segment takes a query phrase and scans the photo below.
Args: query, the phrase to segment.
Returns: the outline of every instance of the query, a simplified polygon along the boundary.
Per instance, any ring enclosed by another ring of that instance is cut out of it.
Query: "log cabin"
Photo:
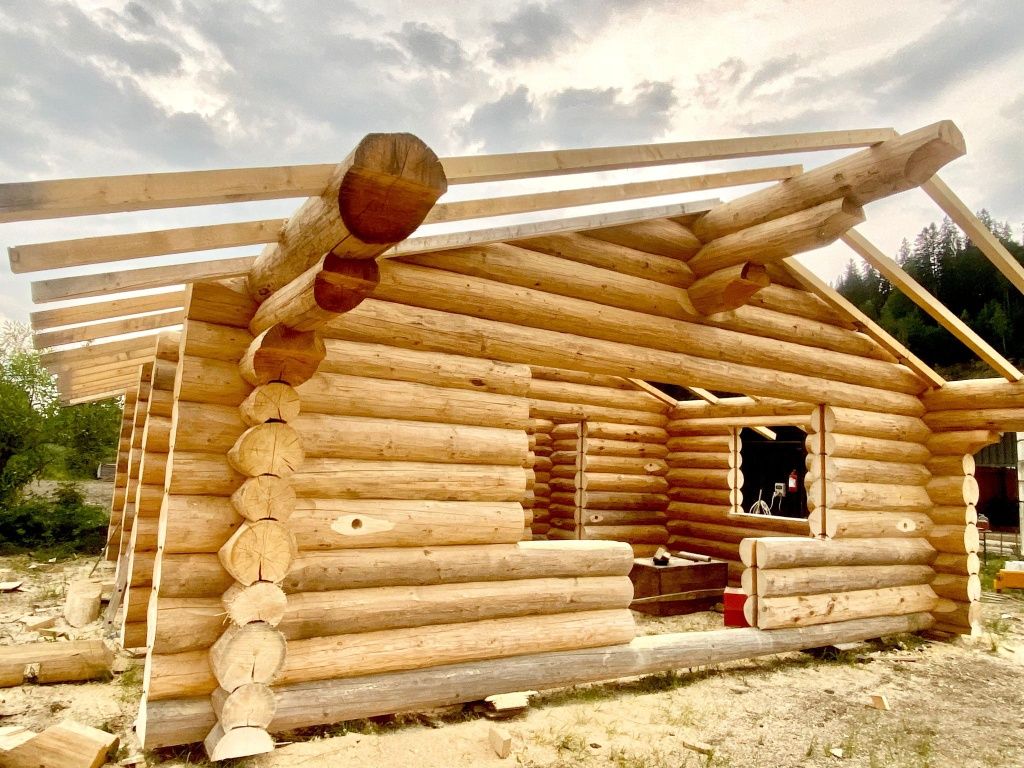
[[[410,134],[370,134],[339,164],[184,172],[0,184],[0,223],[304,197],[291,217],[99,236],[11,247],[10,266],[18,273],[74,268],[74,274],[32,283],[34,302],[61,304],[32,313],[35,343],[68,404],[120,396],[124,407],[106,556],[117,563],[121,641],[146,650],[144,691],[136,730],[147,748],[203,741],[212,760],[270,752],[275,732],[530,689],[551,688],[914,631],[978,633],[979,567],[973,454],[1008,430],[1024,430],[1024,386],[1020,372],[856,230],[872,202],[920,187],[1020,290],[1024,271],[936,173],[966,151],[960,130],[946,120],[901,135],[888,128],[628,146],[441,158]],[[990,380],[946,381],[793,257],[839,240],[868,261],[994,369]],[[637,637],[630,609],[632,561],[663,546],[726,561],[731,582],[743,588],[748,628]],[[747,514],[743,494],[743,429],[771,438],[780,427],[800,429],[807,519]],[[572,178],[725,160],[754,161],[750,168],[583,187]],[[681,195],[737,186],[753,187],[737,198],[678,201]],[[820,156],[838,157],[823,165],[763,165],[767,156]],[[259,245],[258,254],[216,259],[216,250]],[[523,193],[516,181],[545,179],[546,191]],[[120,262],[157,257],[161,265],[121,268]]]

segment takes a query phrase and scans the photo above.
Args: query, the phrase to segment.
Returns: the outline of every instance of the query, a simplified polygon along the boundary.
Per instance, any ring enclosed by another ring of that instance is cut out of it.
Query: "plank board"
[[[876,269],[903,293],[1008,381],[1019,381],[1023,376],[1018,369],[900,267],[897,262],[884,254],[862,235],[853,229],[841,236],[841,240]]]
[[[272,167],[130,175],[1,184],[0,189],[0,223],[142,210],[311,196],[322,193],[335,163]],[[896,135],[891,128],[883,128],[629,146],[442,158],[449,184],[455,184],[612,170],[689,162],[871,146]]]
[[[149,312],[182,308],[185,302],[185,290],[174,290],[167,292],[115,300],[106,300],[34,312],[29,315],[32,328],[39,331],[64,326],[106,320]]]

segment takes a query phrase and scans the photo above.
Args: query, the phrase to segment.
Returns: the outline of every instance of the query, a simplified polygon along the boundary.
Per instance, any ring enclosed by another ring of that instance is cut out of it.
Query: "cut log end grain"
[[[238,408],[243,421],[249,426],[254,426],[271,421],[289,422],[298,417],[301,409],[301,400],[297,391],[289,385],[282,382],[270,382],[256,387]]]
[[[226,731],[218,723],[204,740],[204,746],[210,760],[215,762],[269,753],[274,750],[274,741],[265,729],[254,727],[241,727]]]
[[[287,424],[271,422],[252,427],[242,434],[228,453],[228,459],[232,467],[242,474],[251,477],[262,475],[273,475],[279,477],[287,477],[296,471],[302,464],[305,457],[300,436],[296,430]]]
[[[296,494],[290,482],[283,478],[272,475],[263,475],[247,479],[235,492],[231,497],[231,501],[236,511],[246,519],[254,522],[259,520],[271,518],[283,522],[288,520],[296,506]]]
[[[277,710],[276,698],[270,686],[259,683],[252,683],[241,686],[230,693],[221,688],[216,689],[211,696],[214,711],[222,728],[227,731],[242,727],[268,728]]]
[[[355,308],[367,297],[372,294],[380,281],[380,271],[376,260],[360,260],[346,259],[333,254],[328,254],[323,261],[322,268],[317,274],[313,284],[313,297],[317,307],[329,312],[343,313]]]
[[[240,583],[247,586],[259,581],[280,582],[285,578],[297,555],[297,545],[293,534],[284,524],[273,520],[261,520],[254,523],[244,523],[218,551],[219,558],[226,571]]]
[[[243,378],[254,386],[279,381],[296,386],[310,379],[326,356],[326,348],[319,334],[314,331],[293,331],[280,323],[269,328],[254,339],[239,364],[239,370]]]
[[[350,233],[367,243],[393,243],[407,238],[421,223],[436,201],[448,188],[443,167],[435,154],[422,140],[409,133],[370,133],[362,140],[354,152],[351,165],[342,179],[338,195],[338,208],[343,222]]]
[[[221,598],[230,620],[238,626],[257,621],[262,621],[272,626],[276,626],[282,621],[287,605],[287,598],[283,590],[277,585],[270,582],[260,581],[248,586],[237,583],[232,585]]]
[[[229,627],[210,649],[209,654],[210,669],[220,687],[230,694],[242,686],[257,683],[266,685],[272,682],[284,665],[286,654],[286,641],[284,635],[266,623],[258,622],[238,627]]]

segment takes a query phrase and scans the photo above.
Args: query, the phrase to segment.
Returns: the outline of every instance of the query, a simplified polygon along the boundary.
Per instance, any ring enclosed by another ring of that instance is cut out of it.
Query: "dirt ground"
[[[249,768],[324,768],[338,766],[438,767],[519,766],[526,768],[612,767],[617,768],[711,768],[853,766],[896,768],[1024,766],[1024,603],[1013,597],[985,595],[985,637],[940,643],[909,636],[866,644],[827,660],[797,653],[616,683],[545,692],[534,697],[527,713],[498,723],[483,717],[474,706],[336,725],[293,734],[274,754],[234,763]],[[120,656],[113,679],[107,682],[0,689],[0,725],[23,725],[39,730],[66,717],[120,734],[118,761],[140,752],[131,730],[141,690],[141,661]],[[21,590],[0,594],[0,645],[39,639],[18,621],[23,615],[45,613],[59,614],[67,581],[90,572],[96,560],[34,565],[27,557],[0,558],[0,580],[23,580]],[[644,633],[719,628],[722,616],[711,612],[670,619],[637,618]],[[206,763],[200,748],[165,750],[147,756],[148,764],[176,768]],[[512,738],[512,756],[500,760],[488,742],[491,727],[503,728]],[[102,635],[99,624],[77,633],[67,629],[69,637]],[[873,708],[871,695],[886,696],[889,711]]]

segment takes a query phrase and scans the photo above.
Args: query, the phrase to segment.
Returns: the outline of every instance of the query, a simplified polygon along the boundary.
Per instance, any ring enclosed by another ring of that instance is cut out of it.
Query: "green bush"
[[[85,504],[81,491],[73,483],[60,484],[51,498],[39,496],[23,496],[12,501],[6,509],[0,511],[0,554],[11,554],[29,551],[50,556],[65,556],[75,553],[98,554],[104,546],[107,530],[107,513],[98,506]]]

